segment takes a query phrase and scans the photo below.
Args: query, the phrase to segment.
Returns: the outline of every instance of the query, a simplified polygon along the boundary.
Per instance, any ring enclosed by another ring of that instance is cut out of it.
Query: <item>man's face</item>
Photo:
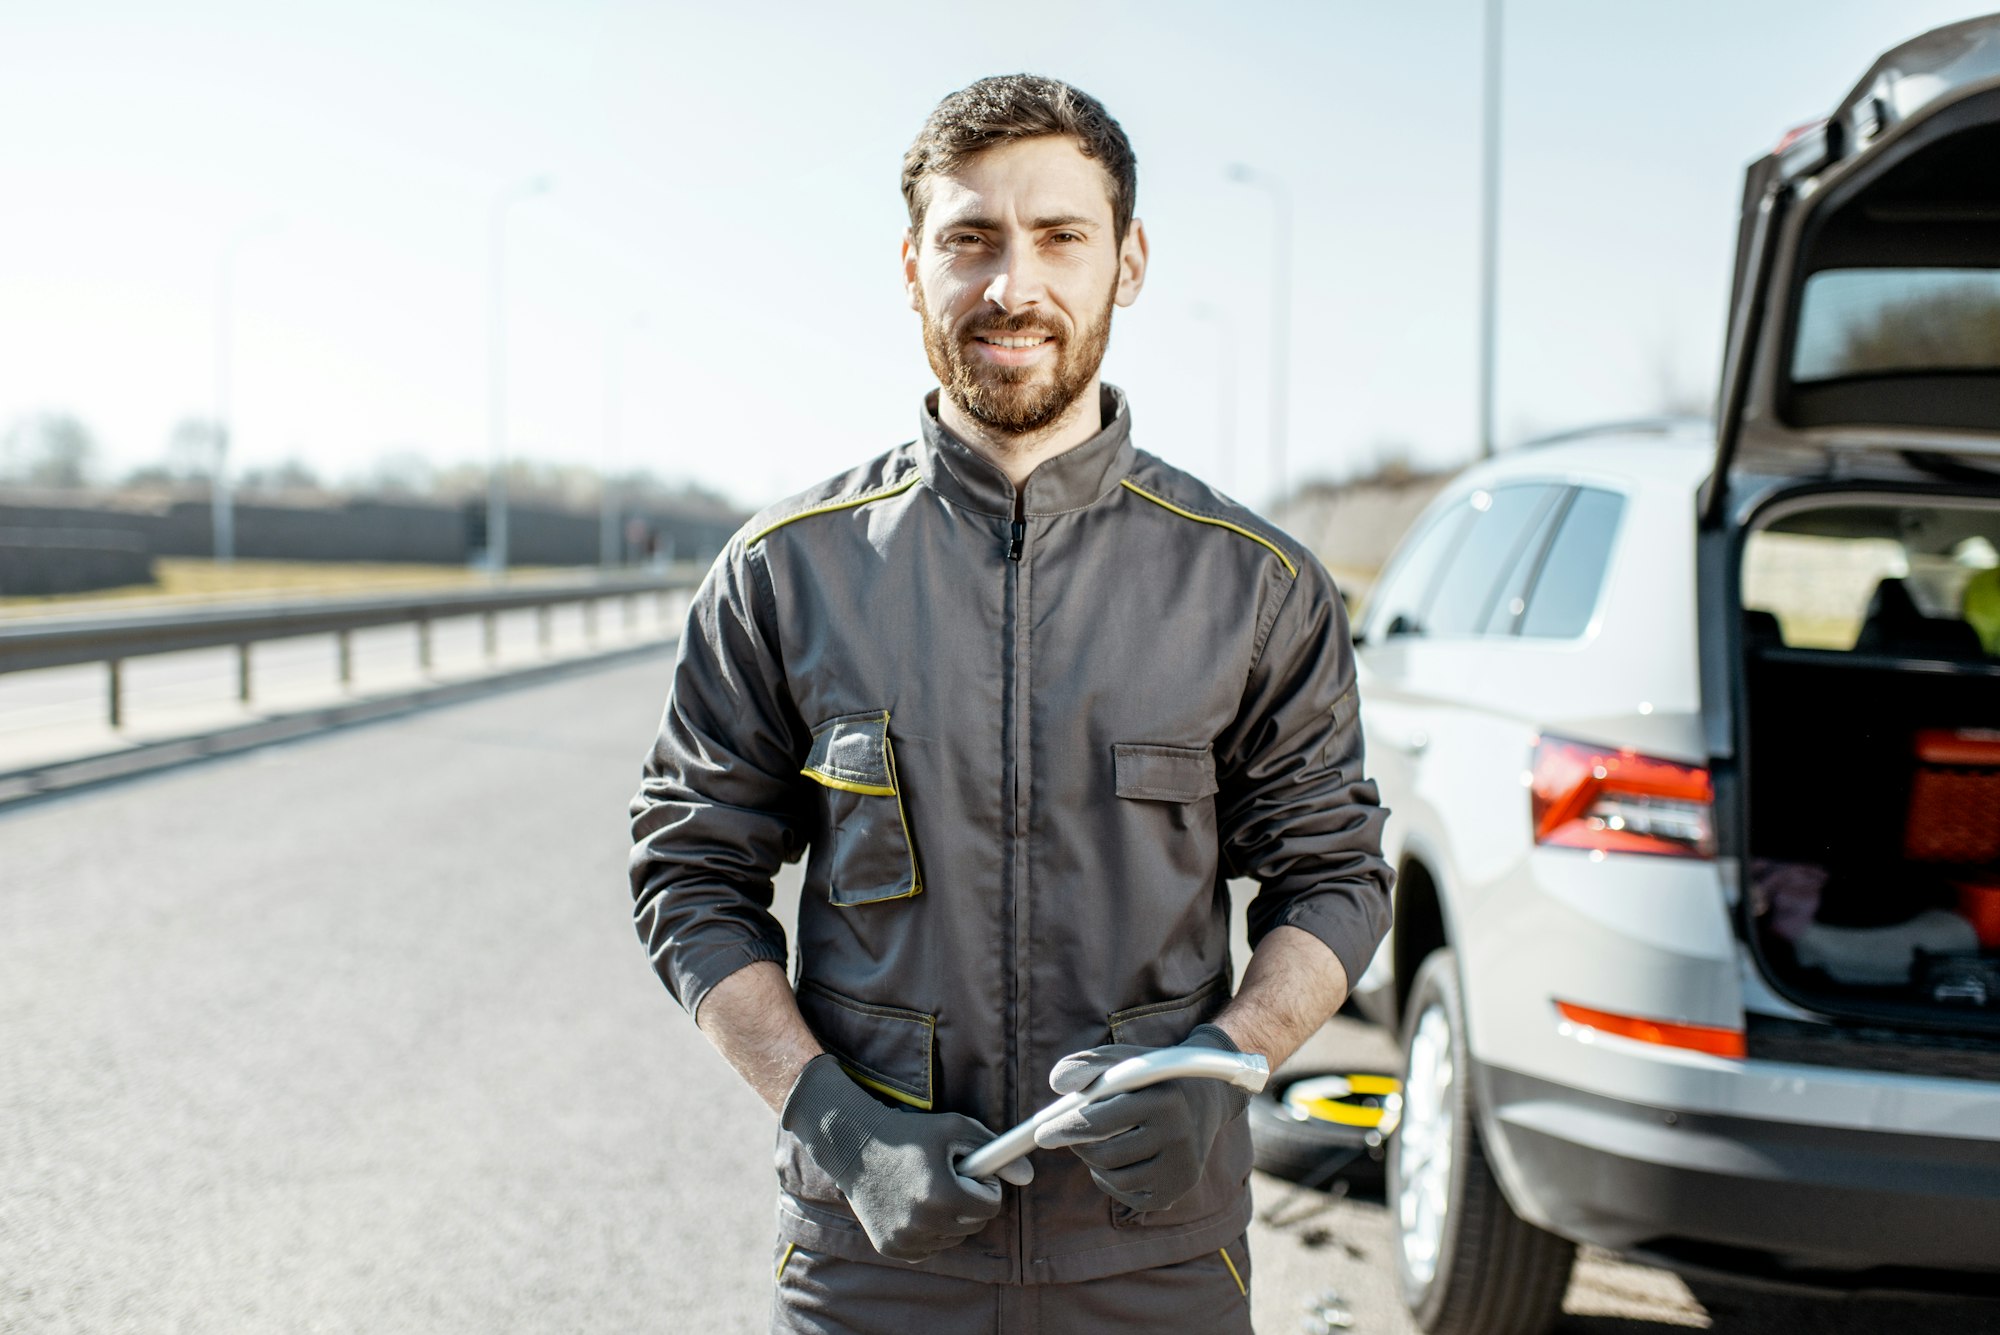
[[[1112,305],[1131,305],[1143,282],[1146,248],[1142,225],[1133,221],[1121,246],[1116,238],[1108,177],[1069,137],[1052,135],[1008,143],[981,153],[950,176],[931,176],[921,236],[906,237],[903,249],[905,278],[913,308],[922,316],[926,354],[942,388],[966,415],[999,434],[1034,433],[1056,421],[1094,382],[1108,342]]]

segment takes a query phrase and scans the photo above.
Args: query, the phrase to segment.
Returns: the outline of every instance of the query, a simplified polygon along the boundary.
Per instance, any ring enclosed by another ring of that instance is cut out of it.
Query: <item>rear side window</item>
[[[1521,559],[1548,507],[1554,503],[1562,489],[1548,485],[1516,485],[1473,494],[1471,508],[1480,512],[1443,573],[1425,625],[1426,632],[1438,635],[1468,635],[1478,633],[1492,613],[1503,582]]]
[[[1624,498],[1615,492],[1588,487],[1575,492],[1537,574],[1517,633],[1536,638],[1572,638],[1582,635],[1589,626],[1601,594],[1613,544],[1624,509]]]

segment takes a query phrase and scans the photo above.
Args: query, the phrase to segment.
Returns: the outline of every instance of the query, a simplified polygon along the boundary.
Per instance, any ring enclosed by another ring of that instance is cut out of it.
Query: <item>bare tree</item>
[[[373,494],[401,499],[433,496],[439,493],[439,471],[419,450],[402,448],[389,451],[379,456],[354,482],[356,489]]]
[[[94,437],[79,419],[68,413],[42,413],[15,420],[0,445],[0,459],[4,459],[8,478],[34,486],[70,489],[86,487],[93,479],[100,450]]]
[[[286,493],[318,493],[325,490],[317,473],[302,460],[291,458],[272,465],[263,465],[244,471],[238,481],[239,489],[246,493],[263,494]]]
[[[216,423],[207,417],[183,417],[170,432],[167,444],[164,469],[168,479],[178,482],[207,482],[213,479],[220,438],[220,432]]]

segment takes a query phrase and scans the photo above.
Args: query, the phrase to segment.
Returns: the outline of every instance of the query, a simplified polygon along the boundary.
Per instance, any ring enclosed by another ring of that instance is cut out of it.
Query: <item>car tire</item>
[[[1557,1319],[1575,1255],[1574,1244],[1522,1221],[1509,1206],[1489,1163],[1478,1129],[1462,997],[1454,952],[1443,948],[1429,955],[1415,977],[1404,1013],[1403,1045],[1405,1064],[1402,1118],[1389,1146],[1386,1187],[1394,1260],[1406,1306],[1418,1328],[1430,1335],[1540,1335]]]
[[[1385,1113],[1378,1098],[1351,1098],[1358,1120],[1338,1121],[1310,1114],[1311,1095],[1329,1086],[1336,1090],[1351,1081],[1398,1083],[1380,1073],[1339,1070],[1288,1071],[1283,1078],[1249,1101],[1248,1116],[1256,1168],[1271,1175],[1310,1186],[1324,1187],[1336,1177],[1365,1186],[1381,1182],[1386,1133],[1393,1128],[1394,1110]]]

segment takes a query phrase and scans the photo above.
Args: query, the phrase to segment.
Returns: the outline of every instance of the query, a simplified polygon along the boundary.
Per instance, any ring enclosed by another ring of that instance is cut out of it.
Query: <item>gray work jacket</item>
[[[1102,431],[1038,467],[1018,493],[999,469],[941,427],[930,399],[919,439],[763,512],[734,536],[695,595],[657,742],[633,805],[635,922],[662,980],[692,1014],[718,980],[753,961],[786,961],[786,933],[769,911],[780,862],[808,855],[796,940],[796,995],[806,1023],[862,1085],[914,1109],[959,1111],[1003,1130],[1051,1099],[1047,1075],[1062,1055],[1103,1043],[1174,1044],[1231,996],[1228,877],[1256,877],[1249,941],[1287,924],[1318,936],[1358,980],[1388,925],[1390,873],[1379,852],[1383,812],[1363,772],[1353,658],[1343,606],[1327,573],[1301,546],[1209,487],[1132,446],[1124,395],[1107,388]],[[1072,1282],[1186,1260],[1236,1239],[1249,1221],[1247,1119],[1221,1131],[1200,1185],[1168,1209],[1136,1214],[1106,1197],[1069,1150],[1034,1153],[1035,1178],[982,1233],[922,1264],[941,1273],[1004,1283]],[[850,1259],[880,1262],[833,1183],[783,1131],[777,1156],[782,1239]]]

